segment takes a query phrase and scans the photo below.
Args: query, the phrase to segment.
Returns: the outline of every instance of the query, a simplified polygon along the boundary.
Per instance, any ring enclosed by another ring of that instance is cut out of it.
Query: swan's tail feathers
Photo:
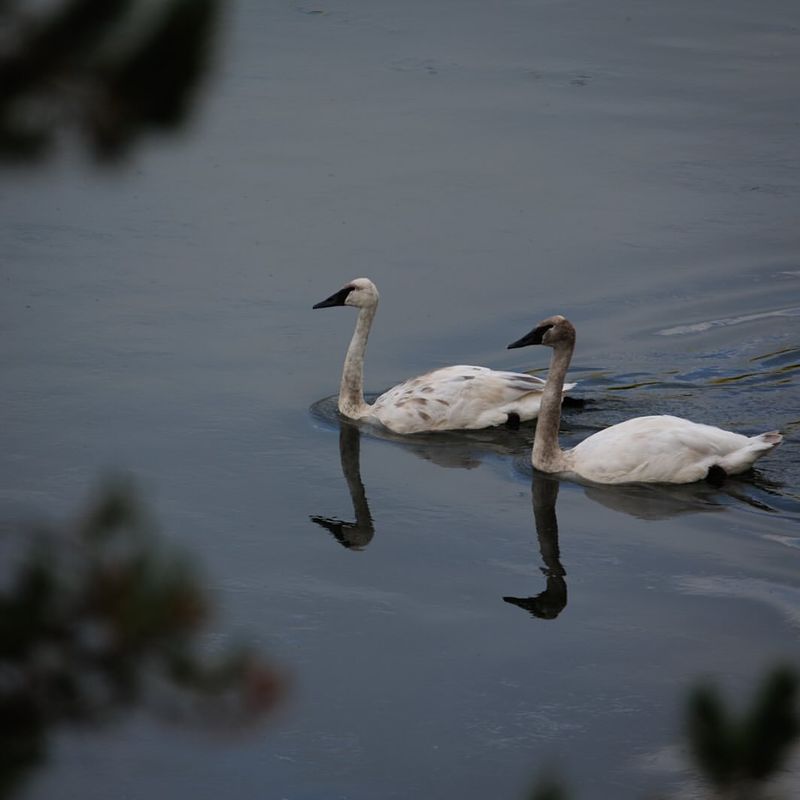
[[[756,461],[782,442],[783,436],[777,430],[750,437],[746,440],[746,445],[733,451],[719,461],[719,465],[729,474],[735,474],[749,469]]]
[[[565,383],[563,388],[563,392],[566,392],[574,388],[577,384],[577,382],[572,382],[574,383]]]

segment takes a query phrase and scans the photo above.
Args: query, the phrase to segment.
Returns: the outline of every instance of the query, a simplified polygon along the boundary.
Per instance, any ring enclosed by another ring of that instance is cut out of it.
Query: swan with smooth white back
[[[564,316],[553,316],[541,322],[525,336],[509,345],[509,349],[533,345],[544,345],[552,348],[551,364],[542,396],[531,459],[534,468],[547,473],[559,473],[602,484],[639,483],[669,483],[682,484],[744,472],[783,440],[778,430],[749,436],[669,415],[646,416],[629,419],[593,434],[569,450],[561,450],[558,439],[561,409],[561,393],[566,373],[574,351],[576,335],[574,326]]]

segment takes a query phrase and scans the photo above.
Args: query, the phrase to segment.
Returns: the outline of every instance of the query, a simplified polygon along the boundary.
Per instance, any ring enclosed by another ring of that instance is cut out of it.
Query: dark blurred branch
[[[713,687],[703,686],[696,689],[690,697],[688,719],[688,736],[691,755],[701,772],[721,797],[753,800],[764,796],[761,787],[775,777],[785,762],[800,733],[800,717],[798,713],[798,678],[795,671],[787,667],[779,667],[767,675],[757,693],[751,709],[742,719],[736,720],[728,714],[718,693]]]
[[[565,790],[555,778],[548,777],[540,780],[530,796],[530,800],[569,800],[568,796]]]
[[[9,161],[37,161],[48,155],[61,134],[71,129],[80,132],[94,157],[101,161],[117,160],[126,155],[139,138],[150,131],[176,129],[188,119],[194,96],[208,70],[221,10],[221,0],[163,0],[157,7],[145,0],[65,0],[54,9],[34,16],[21,10],[17,2],[0,2],[0,25],[5,45],[0,52],[0,158]]]
[[[687,712],[687,729],[688,749],[698,774],[708,791],[701,796],[716,800],[769,800],[777,796],[773,794],[774,784],[800,737],[800,708],[798,702],[798,690],[800,686],[797,670],[781,665],[766,675],[757,691],[751,709],[739,719],[728,711],[717,689],[710,685],[697,686],[690,694]],[[567,800],[567,795],[556,779],[546,778],[529,795],[530,800]]]
[[[249,648],[236,647],[212,655],[199,646],[210,616],[210,602],[194,567],[185,559],[167,551],[129,488],[113,487],[105,491],[78,525],[69,531],[44,528],[26,534],[22,553],[0,593],[0,797],[8,797],[28,772],[46,758],[48,730],[66,724],[103,724],[133,705],[144,706],[162,718],[228,728],[250,724],[273,706],[282,691],[282,679]]]

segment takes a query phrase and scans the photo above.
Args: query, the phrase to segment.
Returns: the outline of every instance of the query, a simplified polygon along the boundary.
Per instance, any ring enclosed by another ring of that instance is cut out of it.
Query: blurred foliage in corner
[[[708,791],[706,797],[722,800],[771,800],[779,795],[774,794],[774,786],[800,736],[800,708],[798,704],[798,672],[789,666],[779,666],[765,676],[749,709],[739,718],[728,710],[717,689],[708,684],[697,687],[690,693],[687,712],[687,729],[688,751],[695,771]],[[556,780],[549,778],[540,782],[529,796],[529,800],[567,800],[568,796]]]
[[[175,129],[188,118],[193,95],[207,70],[221,10],[221,0],[54,0],[45,4],[21,0],[0,0],[0,158],[7,162],[34,162],[48,156],[63,131],[74,128],[96,160],[106,162],[122,159],[141,136],[150,131]]]
[[[710,686],[697,687],[690,697],[688,719],[688,741],[693,761],[706,782],[715,790],[716,796],[738,800],[756,800],[767,797],[768,785],[781,771],[800,732],[800,718],[798,714],[798,675],[790,667],[778,667],[765,677],[749,710],[738,720],[729,712],[716,689]]]
[[[257,721],[280,699],[284,680],[250,649],[232,648],[211,654],[201,640],[210,617],[209,600],[195,571],[185,559],[168,551],[146,518],[132,490],[122,485],[106,488],[79,522],[64,529],[42,526],[30,531],[8,530],[0,541],[3,557],[0,573],[0,799],[12,796],[28,773],[46,759],[48,732],[62,725],[108,723],[123,711],[139,705],[172,722],[235,730]]]
[[[568,795],[564,789],[554,777],[547,777],[539,780],[536,787],[531,795],[530,800],[568,800]]]

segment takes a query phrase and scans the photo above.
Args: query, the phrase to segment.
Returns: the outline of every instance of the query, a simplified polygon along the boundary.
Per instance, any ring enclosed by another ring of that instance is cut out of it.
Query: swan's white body
[[[337,405],[341,414],[351,419],[377,422],[396,433],[409,434],[427,431],[479,429],[503,424],[516,415],[522,422],[537,417],[545,381],[528,374],[493,370],[481,366],[459,365],[441,368],[398,384],[380,396],[371,405],[365,402],[363,392],[363,362],[368,337],[379,299],[377,288],[368,278],[357,278],[330,297],[313,307],[318,308],[348,304],[360,308],[355,330],[346,355]],[[564,391],[575,385],[567,384]]]
[[[713,467],[719,467],[727,474],[735,474],[747,470],[756,460],[774,447],[780,440],[774,432],[751,437],[669,415],[658,415],[633,418],[595,433],[564,453],[566,471],[597,483],[690,483],[706,478]]]
[[[497,426],[506,423],[510,415],[517,414],[522,421],[535,418],[539,411],[541,396],[545,381],[539,378],[521,373],[497,371],[484,367],[467,365],[456,365],[438,369],[400,383],[378,397],[369,408],[368,416],[375,418],[392,431],[400,433],[462,429],[478,429]]]
[[[570,450],[562,451],[557,441],[560,418],[560,392],[575,345],[575,329],[564,317],[556,316],[544,321],[526,336],[508,347],[519,347],[531,344],[546,344],[554,349],[542,402],[532,453],[532,465],[543,472],[560,473],[598,483],[613,484],[638,482],[683,484],[705,479],[714,468],[732,474],[745,471],[760,457],[780,443],[783,437],[776,431],[748,436],[668,415],[648,416],[633,418],[595,433]]]

